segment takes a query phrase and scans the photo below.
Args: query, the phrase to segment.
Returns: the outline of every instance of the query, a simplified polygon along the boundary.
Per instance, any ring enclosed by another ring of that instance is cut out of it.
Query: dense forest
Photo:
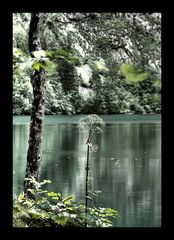
[[[28,48],[28,36],[30,17],[30,13],[15,13],[13,16],[13,115],[27,115],[31,114],[32,100],[33,96],[32,87],[30,80],[34,69],[38,71],[41,66],[46,71],[45,94],[45,114],[112,114],[133,113],[140,114],[161,112],[161,102],[160,98],[161,84],[161,15],[157,13],[44,13],[42,20],[42,24],[40,37],[41,39],[42,50],[37,52],[31,58]],[[38,60],[42,57],[42,61]]]

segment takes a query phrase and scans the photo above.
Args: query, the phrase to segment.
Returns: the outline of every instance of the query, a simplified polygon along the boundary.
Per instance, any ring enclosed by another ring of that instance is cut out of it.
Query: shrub
[[[112,223],[110,219],[112,217],[117,217],[119,213],[115,210],[110,208],[88,208],[88,213],[87,218],[85,212],[86,207],[84,205],[76,203],[73,196],[63,197],[61,193],[51,192],[41,189],[43,184],[50,183],[49,179],[39,183],[38,184],[33,177],[29,180],[35,185],[35,189],[28,189],[28,191],[32,191],[32,193],[36,195],[36,200],[29,199],[22,193],[17,197],[16,195],[13,199],[13,226],[16,227],[79,227],[111,227]]]

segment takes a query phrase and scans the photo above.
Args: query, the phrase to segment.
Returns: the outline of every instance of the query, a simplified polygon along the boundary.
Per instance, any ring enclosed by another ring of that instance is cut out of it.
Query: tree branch
[[[74,22],[79,22],[83,21],[83,20],[88,18],[95,19],[96,18],[95,14],[89,14],[89,15],[82,17],[77,16],[79,17],[68,17],[68,20],[70,21],[62,21],[58,19],[55,19],[55,21],[63,24],[68,24]]]
[[[71,17],[67,18],[71,21],[77,22],[82,21],[85,19],[89,18],[94,19],[96,17],[95,14],[90,14],[81,18],[80,17],[76,17],[70,18]]]

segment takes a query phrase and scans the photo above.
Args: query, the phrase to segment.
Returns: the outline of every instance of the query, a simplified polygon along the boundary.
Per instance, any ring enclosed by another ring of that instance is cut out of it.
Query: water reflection
[[[101,137],[103,147],[108,147],[104,153],[101,148],[97,154],[94,168],[96,171],[94,175],[96,175],[96,189],[99,185],[103,193],[97,200],[97,204],[114,207],[119,210],[121,217],[115,221],[115,226],[160,226],[160,221],[161,207],[160,203],[161,185],[161,172],[160,129],[160,125],[150,124],[119,124],[112,127],[112,125],[104,130],[106,131],[108,136],[106,139],[104,133]],[[113,131],[109,134],[109,128]],[[113,136],[117,134],[117,138]],[[97,169],[101,169],[99,173]],[[101,154],[103,157],[99,158]]]
[[[97,136],[94,142],[99,145],[98,152],[90,154],[91,174],[93,178],[93,188],[103,192],[94,198],[94,205],[99,206],[116,208],[120,213],[120,218],[115,220],[115,226],[124,227],[143,226],[147,227],[160,226],[161,220],[161,127],[160,123],[117,123],[107,124],[103,129],[103,133]],[[54,184],[48,185],[49,190],[58,191],[62,191],[64,196],[71,194],[75,195],[77,199],[84,201],[86,146],[85,144],[86,140],[85,134],[79,131],[77,124],[67,123],[45,125],[43,149],[43,157],[41,179],[51,179]],[[27,146],[28,142],[28,133],[29,129],[28,125],[20,125],[14,125],[13,142],[13,150],[14,164],[13,168],[16,173],[14,176],[14,192],[19,193],[21,190],[25,171]]]

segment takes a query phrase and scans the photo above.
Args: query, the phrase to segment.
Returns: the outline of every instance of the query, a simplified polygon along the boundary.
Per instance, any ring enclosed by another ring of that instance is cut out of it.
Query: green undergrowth
[[[39,183],[33,178],[30,179],[35,186],[35,189],[28,189],[28,191],[31,191],[35,199],[30,199],[26,197],[24,193],[22,193],[18,196],[14,196],[13,201],[13,227],[22,227],[26,228],[31,227],[53,227],[57,228],[68,227],[113,227],[111,219],[118,217],[118,213],[116,210],[109,208],[100,208],[92,207],[87,208],[87,215],[85,212],[86,206],[77,202],[76,202],[74,196],[68,196],[63,198],[61,193],[51,192],[46,190],[42,190],[42,184],[50,183],[49,179]]]

